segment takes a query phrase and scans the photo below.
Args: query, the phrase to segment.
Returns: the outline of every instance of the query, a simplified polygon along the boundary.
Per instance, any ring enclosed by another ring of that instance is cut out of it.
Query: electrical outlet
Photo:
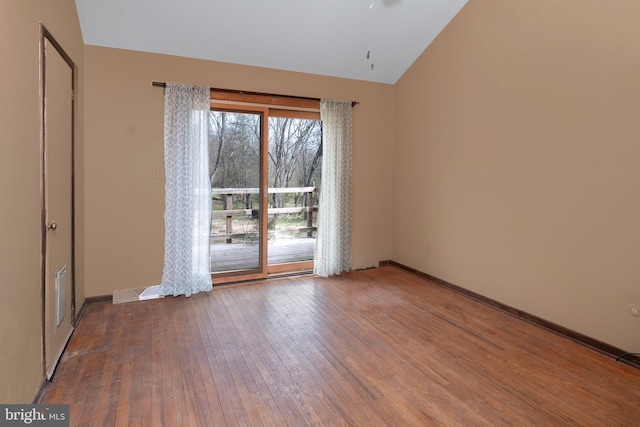
[[[640,308],[638,305],[634,304],[630,304],[627,306],[627,310],[629,314],[633,316],[640,317]]]
[[[163,172],[162,168],[158,166],[155,166],[151,168],[151,175],[152,179],[156,180],[160,180],[162,178]]]
[[[426,256],[427,255],[431,255],[432,251],[431,245],[427,245],[425,249]]]
[[[126,256],[125,259],[125,266],[134,266],[135,262],[135,258],[132,256]]]

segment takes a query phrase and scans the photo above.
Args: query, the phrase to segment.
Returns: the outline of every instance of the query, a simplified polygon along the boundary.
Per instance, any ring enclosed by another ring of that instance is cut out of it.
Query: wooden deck
[[[211,272],[220,272],[249,269],[258,267],[259,257],[259,248],[257,243],[233,242],[235,243],[217,243],[211,245]],[[279,238],[268,242],[268,264],[270,265],[312,260],[314,255],[315,238]]]
[[[321,278],[312,276],[271,280],[240,286],[221,287],[186,298],[174,297],[123,304],[97,304],[88,306],[63,355],[52,382],[48,384],[42,404],[70,404],[70,426],[413,426],[639,426],[640,417],[640,371],[560,336],[391,266]]]

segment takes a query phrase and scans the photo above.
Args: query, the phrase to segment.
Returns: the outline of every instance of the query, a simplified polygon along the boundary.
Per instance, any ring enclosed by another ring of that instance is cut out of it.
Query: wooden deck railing
[[[283,188],[268,188],[268,194],[281,193],[304,193],[306,206],[296,207],[274,208],[269,207],[267,214],[279,214],[298,213],[302,212],[306,213],[306,227],[292,229],[287,232],[306,232],[308,237],[312,237],[317,228],[313,226],[313,212],[318,212],[318,207],[313,205],[313,194],[316,190],[316,187],[285,187]],[[233,216],[249,216],[254,217],[258,214],[256,209],[225,209],[212,211],[212,217],[226,217],[226,227],[225,234],[216,234],[211,237],[225,238],[227,243],[232,243],[233,239],[250,237],[255,238],[258,233],[234,233],[233,228]],[[241,194],[259,194],[259,188],[212,188],[212,195],[220,195],[225,207],[233,207],[233,196]]]

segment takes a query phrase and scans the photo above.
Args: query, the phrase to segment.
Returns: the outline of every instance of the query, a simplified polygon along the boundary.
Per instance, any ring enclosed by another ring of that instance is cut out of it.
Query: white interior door
[[[43,198],[44,208],[43,223],[45,248],[44,259],[44,350],[45,367],[47,378],[51,379],[58,361],[73,330],[74,305],[73,266],[73,64],[55,42],[46,35],[43,38],[44,125],[43,148]]]

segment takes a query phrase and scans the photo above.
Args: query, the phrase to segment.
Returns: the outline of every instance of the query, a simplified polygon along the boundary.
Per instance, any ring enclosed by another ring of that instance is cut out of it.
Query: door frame
[[[42,309],[41,313],[42,341],[42,357],[43,373],[47,376],[46,326],[47,328],[46,309],[47,251],[47,214],[46,209],[47,205],[46,194],[47,185],[46,174],[46,98],[46,66],[45,41],[55,48],[58,53],[70,67],[72,83],[71,108],[71,181],[70,185],[71,199],[71,255],[69,270],[71,274],[71,317],[70,322],[73,329],[77,323],[76,303],[75,262],[75,126],[76,112],[75,97],[77,85],[76,80],[76,66],[71,58],[48,30],[43,23],[40,23],[40,98],[41,102],[40,109],[40,166],[41,210],[41,293]]]
[[[315,260],[302,261],[268,265],[268,242],[266,238],[268,218],[268,191],[269,119],[273,117],[287,117],[299,119],[320,120],[319,99],[295,97],[248,92],[240,92],[218,89],[211,89],[211,100],[210,107],[212,111],[227,111],[232,112],[262,114],[261,139],[261,147],[260,151],[261,159],[261,194],[260,201],[267,209],[261,209],[260,218],[260,251],[261,267],[258,269],[218,273],[212,273],[211,277],[213,285],[260,279],[283,274],[297,274],[313,271]]]

